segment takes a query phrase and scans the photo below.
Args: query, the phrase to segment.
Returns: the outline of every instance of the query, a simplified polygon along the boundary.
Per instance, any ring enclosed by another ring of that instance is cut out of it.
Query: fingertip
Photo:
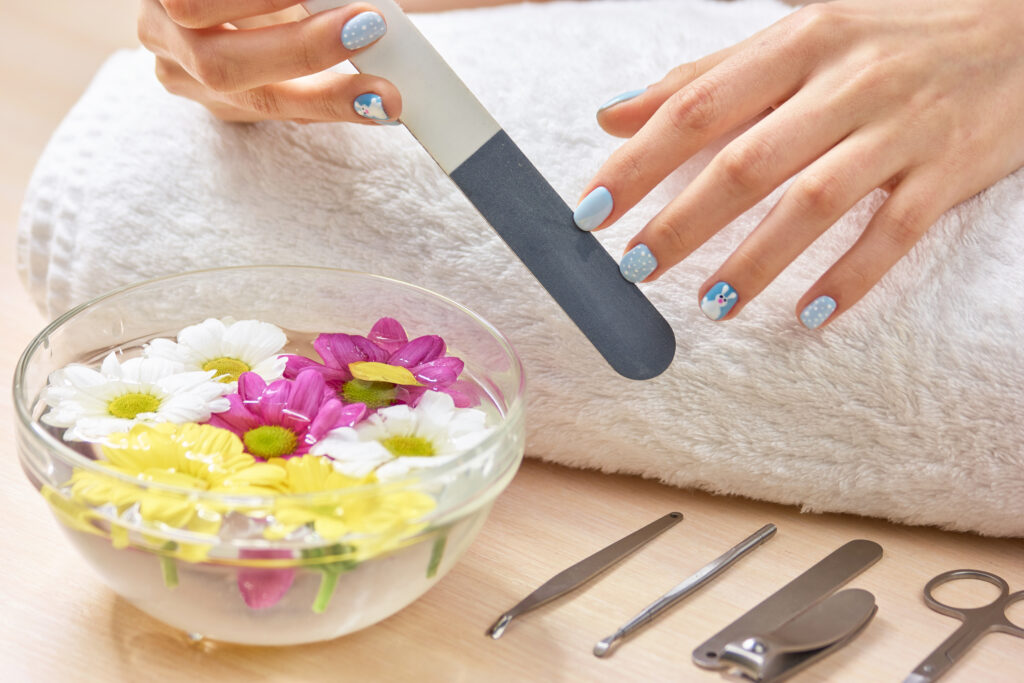
[[[648,87],[625,92],[613,97],[600,106],[596,113],[597,122],[604,131],[616,137],[630,137],[635,134],[651,114],[644,105],[644,96],[648,91]]]
[[[608,188],[602,185],[591,190],[579,203],[573,213],[573,221],[579,229],[589,232],[598,229],[607,219],[612,212],[614,204],[612,196]]]
[[[806,303],[801,302],[797,309],[797,317],[806,329],[815,330],[823,327],[833,320],[838,307],[837,301],[829,295],[819,295],[812,298]]]

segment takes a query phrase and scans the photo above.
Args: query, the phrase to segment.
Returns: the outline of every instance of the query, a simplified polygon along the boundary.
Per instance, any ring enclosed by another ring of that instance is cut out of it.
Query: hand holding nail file
[[[392,0],[376,0],[372,3],[387,21],[387,35],[349,61],[362,72],[388,78],[401,92],[403,107],[400,119],[540,282],[617,373],[632,379],[651,379],[666,370],[676,352],[672,328],[634,284],[623,279],[618,266],[593,235],[576,228],[571,210]],[[350,4],[349,0],[308,0],[302,3],[310,14]]]

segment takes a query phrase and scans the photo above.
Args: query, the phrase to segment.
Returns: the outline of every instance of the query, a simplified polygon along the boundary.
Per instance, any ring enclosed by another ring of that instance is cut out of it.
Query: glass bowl
[[[337,269],[290,266],[258,266],[206,270],[157,279],[120,289],[75,308],[51,323],[28,345],[17,366],[14,383],[19,459],[28,479],[41,492],[68,539],[110,588],[146,613],[192,636],[252,645],[287,645],[332,639],[378,622],[413,602],[452,568],[480,529],[495,499],[516,473],[524,452],[524,378],[520,359],[504,337],[481,317],[436,293],[392,279]],[[113,349],[128,357],[140,354],[142,345],[157,337],[172,337],[183,328],[212,317],[269,321],[291,333],[344,332],[363,335],[383,315],[399,320],[411,337],[439,333],[448,344],[448,353],[466,362],[459,385],[476,395],[495,426],[485,439],[445,465],[420,470],[399,479],[321,493],[283,496],[214,494],[131,477],[100,466],[88,453],[39,420],[46,408],[42,395],[51,373],[71,363],[96,364]],[[218,517],[220,525],[215,533],[152,522],[110,504],[86,504],[71,494],[71,475],[81,472],[131,491],[139,499],[149,496],[171,501],[192,515]],[[283,504],[303,510],[365,510],[374,522],[339,538],[326,539],[313,532],[269,539],[251,529],[254,520]],[[411,518],[391,514],[394,500],[430,500],[429,509]],[[252,599],[253,590],[282,594],[275,600]]]

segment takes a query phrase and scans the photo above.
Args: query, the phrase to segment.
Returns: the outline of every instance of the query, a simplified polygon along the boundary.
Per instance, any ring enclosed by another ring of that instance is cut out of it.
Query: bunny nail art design
[[[375,93],[366,93],[359,96],[354,100],[353,105],[355,112],[362,117],[377,121],[386,121],[389,117],[383,107],[381,96]]]
[[[726,316],[738,300],[738,294],[727,282],[719,282],[712,287],[705,295],[701,303],[701,309],[708,318],[715,321],[719,320]]]

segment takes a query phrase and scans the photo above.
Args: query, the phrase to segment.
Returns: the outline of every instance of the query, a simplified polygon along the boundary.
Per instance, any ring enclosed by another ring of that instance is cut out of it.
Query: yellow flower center
[[[115,417],[125,419],[135,419],[138,414],[153,412],[159,409],[161,402],[159,398],[149,393],[127,393],[114,398],[108,405],[108,412]]]
[[[407,456],[422,457],[435,455],[435,451],[434,444],[429,440],[423,437],[417,436],[408,436],[396,435],[380,440],[381,444],[396,457],[403,457]]]
[[[243,439],[246,449],[252,455],[266,459],[288,455],[295,450],[297,443],[297,435],[287,428],[275,425],[264,425],[248,431],[244,434]]]
[[[224,357],[219,357],[208,361],[201,367],[205,371],[213,370],[215,373],[214,378],[223,383],[231,383],[237,381],[241,374],[251,370],[250,366],[242,361],[234,358]]]
[[[339,394],[346,403],[363,403],[370,409],[374,409],[389,406],[393,403],[397,392],[395,384],[390,382],[374,381],[369,381],[358,379],[353,379],[344,383]]]

